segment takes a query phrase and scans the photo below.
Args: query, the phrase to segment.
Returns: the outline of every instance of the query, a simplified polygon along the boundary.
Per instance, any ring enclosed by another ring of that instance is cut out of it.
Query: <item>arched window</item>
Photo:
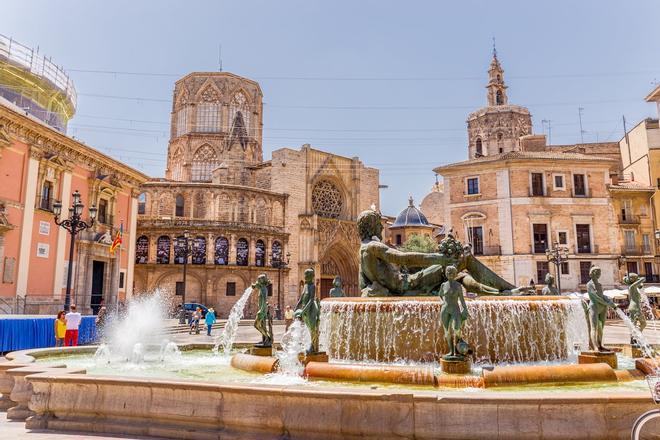
[[[504,101],[503,100],[503,95],[501,90],[498,90],[496,93],[496,104],[499,105],[503,105]]]
[[[250,111],[248,101],[244,94],[241,92],[237,92],[233,97],[230,106],[230,122],[233,127],[237,114],[240,113],[243,121],[243,124],[249,134],[253,134],[250,131]]]
[[[227,238],[223,237],[219,237],[215,240],[214,259],[214,263],[217,265],[228,265],[229,245]]]
[[[157,253],[156,264],[169,264],[170,260],[170,238],[167,236],[162,236],[158,238],[157,245]]]
[[[236,265],[241,266],[247,266],[249,261],[249,245],[248,241],[244,238],[240,238],[237,242],[236,249],[237,254],[236,261]]]
[[[138,214],[142,214],[142,215],[146,213],[146,206],[147,196],[145,192],[139,194],[138,199]]]
[[[260,239],[256,241],[255,250],[255,265],[259,267],[261,267],[265,266],[265,246],[264,241]]]
[[[220,104],[211,102],[205,102],[197,105],[196,132],[220,132]]]
[[[343,199],[340,190],[332,183],[326,180],[322,180],[316,183],[312,191],[312,206],[315,213],[321,217],[332,218],[338,218],[341,214],[343,206]]]
[[[206,264],[206,238],[199,236],[195,238],[195,246],[193,247],[192,260],[192,264]]]
[[[183,151],[179,148],[172,154],[170,162],[171,166],[171,179],[177,181],[183,181]]]
[[[148,263],[149,241],[148,237],[143,235],[137,238],[136,242],[135,261],[138,264],[144,264]]]
[[[176,196],[175,203],[175,216],[179,217],[183,217],[184,215],[184,197],[180,194]]]
[[[192,161],[191,180],[194,181],[211,181],[211,176],[212,170],[216,168],[219,164],[219,161],[215,151],[210,145],[205,144],[198,148],[193,157]]]
[[[174,264],[184,264],[186,258],[185,251],[186,253],[187,240],[185,236],[177,236],[174,242]]]
[[[475,156],[478,157],[483,156],[482,140],[479,138],[477,138],[476,143],[475,152]]]
[[[176,136],[180,136],[188,132],[188,107],[189,106],[185,105],[177,111],[176,118]]]
[[[271,265],[276,266],[282,261],[282,247],[280,242],[278,241],[273,241],[272,245],[271,254]]]

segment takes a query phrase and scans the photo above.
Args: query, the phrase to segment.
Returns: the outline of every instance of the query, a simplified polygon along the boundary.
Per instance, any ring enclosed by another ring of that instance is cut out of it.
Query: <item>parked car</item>
[[[203,319],[208,311],[208,308],[205,306],[201,304],[197,303],[185,303],[185,308],[187,317],[190,317],[195,310],[199,307],[202,311],[202,317]]]

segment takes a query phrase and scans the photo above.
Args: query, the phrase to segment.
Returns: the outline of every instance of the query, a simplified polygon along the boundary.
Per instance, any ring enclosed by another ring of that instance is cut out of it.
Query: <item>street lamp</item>
[[[188,258],[199,250],[199,243],[194,238],[190,237],[188,231],[184,231],[184,235],[177,238],[177,244],[176,248],[177,250],[175,257],[183,257],[183,277],[182,300],[182,307],[184,310],[184,317],[185,315],[186,281]]]
[[[567,261],[569,256],[569,252],[568,247],[564,246],[560,246],[559,242],[553,242],[553,249],[547,249],[545,250],[547,261],[554,264],[556,266],[556,270],[557,288],[561,294],[561,264]]]
[[[93,226],[97,213],[97,209],[93,203],[89,210],[90,221],[88,222],[81,220],[84,206],[81,200],[80,194],[77,189],[72,196],[72,205],[69,209],[69,218],[60,221],[59,219],[62,212],[62,205],[61,201],[56,201],[53,205],[54,220],[57,225],[62,227],[67,230],[70,234],[69,264],[68,265],[66,293],[65,297],[64,310],[69,311],[71,300],[71,289],[75,236],[80,232]]]
[[[281,319],[282,302],[281,299],[281,276],[282,270],[287,268],[290,262],[290,254],[288,251],[286,254],[286,258],[284,261],[279,251],[277,256],[273,251],[271,257],[272,266],[278,269],[278,277],[277,281],[278,285],[277,298],[277,314],[276,319]]]

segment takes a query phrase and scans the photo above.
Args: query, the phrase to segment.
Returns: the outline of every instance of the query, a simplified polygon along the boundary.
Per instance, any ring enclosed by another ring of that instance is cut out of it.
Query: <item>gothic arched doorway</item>
[[[331,248],[323,257],[320,264],[321,268],[320,287],[320,298],[325,298],[329,296],[329,291],[332,287],[332,283],[335,276],[340,276],[342,280],[344,293],[348,296],[358,296],[358,267],[357,254],[349,251],[341,246],[336,245]]]

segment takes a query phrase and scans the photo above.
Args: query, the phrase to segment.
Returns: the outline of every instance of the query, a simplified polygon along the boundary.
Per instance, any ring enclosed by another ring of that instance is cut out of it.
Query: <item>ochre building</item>
[[[231,307],[259,274],[265,272],[273,282],[271,304],[280,309],[297,301],[304,269],[314,267],[320,296],[326,296],[336,275],[342,276],[346,293],[357,295],[358,251],[359,243],[355,223],[358,214],[373,205],[379,206],[379,170],[366,167],[359,159],[339,156],[304,145],[299,149],[283,148],[273,151],[271,160],[263,160],[262,140],[263,120],[262,92],[257,82],[229,73],[190,73],[175,83],[165,179],[152,179],[143,185],[139,199],[138,236],[136,240],[135,288],[139,293],[162,289],[172,296],[183,292],[182,265],[184,261],[177,238],[187,232],[196,244],[187,265],[186,302],[198,302],[215,308],[221,317],[227,317]],[[247,316],[255,310],[248,307]]]

